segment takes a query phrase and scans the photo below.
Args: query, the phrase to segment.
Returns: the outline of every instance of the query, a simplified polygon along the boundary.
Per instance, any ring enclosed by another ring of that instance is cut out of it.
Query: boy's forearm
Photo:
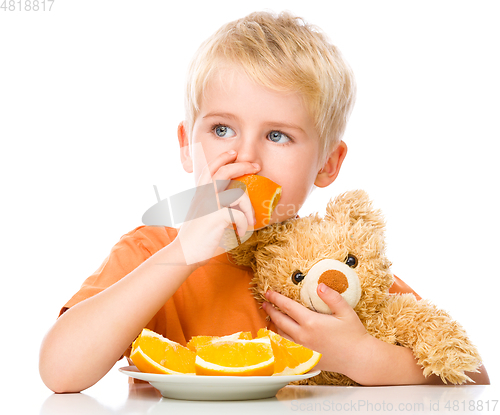
[[[418,364],[411,350],[408,348],[387,343],[367,334],[364,340],[364,344],[360,345],[361,352],[356,353],[357,357],[352,361],[356,362],[348,368],[345,374],[358,383],[365,386],[386,385],[434,384],[436,385],[445,384],[437,375],[424,376],[422,367]],[[481,366],[480,373],[466,373],[477,384],[489,384],[489,379],[485,369]]]
[[[358,383],[365,386],[386,385],[421,384],[442,384],[442,381],[436,376],[425,378],[421,367],[419,367],[410,349],[390,344],[382,341],[370,335],[366,334],[363,343],[359,345],[361,352],[356,353],[355,363],[351,366],[345,374]]]
[[[92,385],[108,372],[142,329],[173,294],[187,277],[194,271],[195,266],[178,265],[179,258],[183,258],[180,244],[175,241],[146,261],[125,277],[104,291],[74,306],[59,318],[43,340],[40,352],[40,373],[47,386],[55,392],[75,392],[83,390]],[[172,265],[156,265],[159,263],[169,263]]]

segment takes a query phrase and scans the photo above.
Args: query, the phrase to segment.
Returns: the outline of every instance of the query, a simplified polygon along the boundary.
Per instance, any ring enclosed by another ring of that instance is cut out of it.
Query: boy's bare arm
[[[440,377],[433,375],[425,377],[422,369],[418,364],[411,349],[384,342],[368,334],[354,311],[337,292],[325,286],[322,292],[321,283],[317,294],[332,310],[334,316],[313,312],[292,300],[278,293],[270,291],[266,293],[266,298],[273,304],[277,305],[282,312],[267,303],[263,303],[263,307],[278,328],[278,333],[294,341],[324,354],[316,368],[344,374],[356,382],[365,386],[374,385],[443,384]],[[483,365],[478,373],[465,373],[477,384],[489,384],[489,377]]]
[[[78,392],[91,386],[109,371],[142,329],[173,294],[196,267],[187,265],[175,265],[183,255],[178,239],[154,255],[125,277],[104,291],[70,308],[59,318],[43,340],[40,352],[40,374],[45,384],[55,392]],[[157,263],[172,263],[158,267]]]
[[[191,204],[192,218],[181,226],[177,237],[172,243],[159,251],[126,276],[100,293],[70,308],[59,318],[43,340],[40,351],[39,369],[43,382],[54,392],[78,392],[91,386],[108,372],[140,332],[194,270],[216,254],[224,231],[235,222],[240,238],[250,226],[255,224],[255,214],[246,193],[230,204],[232,211],[225,207],[207,215],[197,218],[197,212],[203,212],[203,192],[197,192]],[[236,152],[227,152],[220,155],[210,162],[200,177],[199,186],[218,180],[225,181],[246,174],[255,173],[258,169],[249,162],[235,162]],[[219,197],[225,189],[220,188]],[[219,200],[228,200],[226,196]]]
[[[426,377],[423,374],[423,369],[418,364],[411,350],[407,348],[390,344],[382,341],[370,335],[366,334],[365,339],[357,345],[356,350],[352,349],[355,357],[350,361],[354,363],[349,369],[346,375],[357,382],[365,386],[384,385],[404,385],[417,384],[440,385],[444,384],[440,377],[433,375]],[[484,385],[490,383],[488,375],[484,366],[480,366],[479,373],[465,372],[476,384]]]

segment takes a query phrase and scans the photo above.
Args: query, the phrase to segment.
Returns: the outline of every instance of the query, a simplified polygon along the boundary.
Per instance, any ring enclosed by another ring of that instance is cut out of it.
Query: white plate
[[[309,378],[320,374],[319,369],[302,375],[280,376],[210,376],[154,374],[141,372],[134,366],[128,366],[118,369],[124,374],[133,378],[147,381],[154,387],[160,391],[163,397],[186,400],[244,400],[269,398],[275,396],[278,391],[289,383],[295,381]]]

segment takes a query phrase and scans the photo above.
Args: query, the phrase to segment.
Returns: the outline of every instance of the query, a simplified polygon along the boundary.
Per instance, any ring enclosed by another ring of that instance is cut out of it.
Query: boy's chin
[[[277,223],[281,223],[291,219],[294,219],[298,217],[298,214],[294,211],[286,214],[277,215],[274,211],[267,226],[266,227]]]

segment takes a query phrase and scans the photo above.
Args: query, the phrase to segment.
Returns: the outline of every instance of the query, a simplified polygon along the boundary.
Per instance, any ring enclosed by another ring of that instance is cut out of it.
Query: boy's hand
[[[348,375],[356,364],[356,356],[366,350],[365,343],[371,337],[366,331],[354,310],[350,307],[340,294],[323,284],[319,284],[317,292],[319,296],[331,309],[332,315],[317,313],[286,297],[276,292],[268,291],[265,296],[272,303],[280,308],[281,312],[268,303],[263,303],[263,307],[277,327],[280,335],[315,351],[322,353],[322,357],[316,368]]]
[[[226,227],[232,229],[235,222],[238,235],[242,237],[248,229],[252,230],[255,223],[255,214],[247,194],[240,189],[225,190],[232,179],[246,174],[254,174],[260,170],[260,166],[247,162],[235,162],[237,152],[226,152],[221,154],[208,163],[201,173],[197,185],[197,190],[190,206],[186,221],[181,226],[178,237],[180,242],[186,263],[201,265],[206,264],[209,259],[224,252],[219,246]],[[215,211],[206,208],[213,205],[215,196],[221,208]],[[210,213],[206,214],[207,209]]]

